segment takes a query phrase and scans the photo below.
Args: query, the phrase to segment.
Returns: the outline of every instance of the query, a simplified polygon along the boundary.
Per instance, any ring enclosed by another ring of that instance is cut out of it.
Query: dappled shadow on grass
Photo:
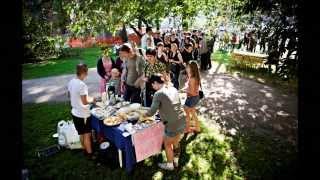
[[[202,86],[205,93],[205,97],[200,103],[198,110],[205,118],[206,125],[219,128],[221,133],[227,135],[226,142],[232,147],[232,151],[239,167],[243,172],[245,178],[252,179],[289,179],[295,176],[295,169],[297,165],[297,152],[296,148],[297,138],[297,97],[293,95],[283,93],[274,88],[252,81],[235,76],[219,74],[202,73]]]
[[[135,169],[134,176],[133,174],[134,179],[169,179],[173,180],[180,179],[242,179],[241,170],[237,167],[236,163],[236,159],[232,157],[231,153],[231,149],[229,145],[225,143],[224,139],[219,139],[218,136],[217,131],[213,132],[209,130],[202,126],[203,132],[197,135],[186,135],[182,138],[181,142],[181,146],[182,150],[179,162],[179,168],[172,171],[168,171],[162,170],[157,167],[157,163],[165,161],[165,157],[164,152],[160,155],[150,158],[139,164]],[[144,177],[139,177],[142,168],[143,170]]]
[[[245,177],[249,179],[297,179],[297,148],[287,141],[267,136],[262,136],[252,131],[248,130],[246,131],[240,132],[231,138],[230,144],[238,163],[240,167],[243,171]]]
[[[294,173],[296,166],[296,151],[295,147],[283,139],[256,133],[253,129],[243,128],[231,135],[225,135],[221,128],[222,124],[218,121],[217,122],[207,119],[200,118],[203,123],[201,126],[202,133],[195,135],[190,134],[183,137],[181,141],[181,146],[182,150],[179,163],[180,167],[172,172],[163,170],[158,167],[157,163],[166,161],[164,150],[160,155],[151,157],[137,164],[132,174],[127,174],[124,169],[119,169],[112,170],[105,165],[96,166],[95,162],[88,160],[83,156],[82,151],[76,150],[64,150],[44,160],[38,160],[35,156],[35,151],[40,148],[43,148],[56,143],[56,139],[52,138],[52,134],[56,133],[56,125],[58,121],[64,119],[66,120],[71,119],[69,109],[67,104],[55,103],[49,104],[25,104],[23,110],[23,146],[25,166],[30,170],[31,179],[106,179],[110,180],[133,179],[143,180],[156,179],[243,179],[244,177],[248,179],[290,179]]]
[[[181,146],[182,150],[179,163],[180,167],[173,171],[169,171],[161,170],[157,165],[157,163],[166,161],[164,150],[160,155],[151,157],[137,164],[132,174],[127,174],[124,169],[119,169],[112,170],[105,165],[97,166],[95,162],[86,159],[83,155],[81,150],[64,150],[44,160],[38,160],[35,155],[36,150],[55,144],[57,139],[51,137],[56,131],[56,124],[63,119],[67,120],[71,119],[69,109],[67,104],[57,103],[48,104],[44,103],[42,104],[24,104],[23,111],[23,141],[24,161],[25,167],[29,169],[31,179],[106,179],[110,180],[133,179],[141,180],[148,179],[170,179],[174,180],[179,179],[236,179],[241,177],[241,171],[237,168],[235,159],[232,158],[230,146],[220,137],[217,131],[208,130],[204,125],[201,125],[202,129],[202,133],[195,135],[190,134],[183,137],[181,141]]]
[[[279,136],[292,142],[292,143],[296,143],[297,133],[297,97],[291,95],[283,94],[276,89],[256,82],[229,75],[221,74],[216,74],[202,73],[202,86],[206,97],[200,102],[198,109],[209,122],[217,122],[227,134],[232,131],[236,132],[248,128],[252,129],[259,133],[267,135],[274,135]]]

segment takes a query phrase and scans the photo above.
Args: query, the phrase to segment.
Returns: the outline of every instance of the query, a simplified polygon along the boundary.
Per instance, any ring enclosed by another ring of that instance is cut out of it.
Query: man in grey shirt
[[[164,84],[164,82],[161,75],[152,75],[149,80],[156,92],[154,95],[152,103],[151,108],[144,116],[151,116],[155,114],[159,110],[160,117],[163,122],[165,126],[164,139],[164,145],[167,158],[167,163],[158,163],[159,167],[166,170],[173,170],[174,166],[178,167],[178,160],[180,152],[179,151],[179,144],[180,138],[184,131],[185,127],[185,115],[181,105],[178,90],[172,86]]]
[[[133,103],[141,103],[141,99],[140,94],[141,90],[139,86],[139,80],[140,82],[143,75],[143,71],[145,64],[145,60],[140,56],[135,53],[128,45],[125,44],[120,47],[119,52],[120,56],[124,58],[125,60],[124,64],[124,68],[121,80],[121,89],[125,88],[124,93],[124,99],[125,101],[129,101]]]

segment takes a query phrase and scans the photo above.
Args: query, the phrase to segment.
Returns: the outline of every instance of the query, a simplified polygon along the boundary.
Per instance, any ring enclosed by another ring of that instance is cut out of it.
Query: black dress
[[[181,65],[180,64],[172,63],[170,65],[171,75],[172,83],[173,83],[175,88],[178,89],[179,87],[179,82],[178,80],[181,68]],[[177,51],[173,56],[173,52],[170,51],[169,55],[169,59],[171,59],[177,62],[179,61],[178,54],[181,52]]]

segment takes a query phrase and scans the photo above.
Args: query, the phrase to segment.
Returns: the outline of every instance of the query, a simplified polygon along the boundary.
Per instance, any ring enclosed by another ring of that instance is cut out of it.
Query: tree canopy
[[[188,27],[200,12],[208,18],[208,22],[206,29],[213,29],[221,24],[231,24],[237,27],[242,31],[246,30],[249,25],[253,26],[258,32],[262,42],[267,43],[268,49],[267,53],[276,55],[272,63],[280,65],[278,69],[280,73],[284,69],[289,69],[280,67],[290,67],[290,72],[296,72],[297,61],[292,61],[291,55],[295,53],[295,60],[298,56],[298,52],[297,48],[298,38],[297,21],[295,16],[298,5],[296,0],[289,1],[283,0],[164,0],[160,1],[156,0],[134,0],[130,1],[124,0],[71,0],[67,1],[61,0],[23,0],[23,22],[25,47],[30,56],[42,54],[41,56],[47,57],[44,52],[51,54],[56,53],[55,46],[57,40],[61,41],[61,38],[51,39],[56,35],[67,33],[69,37],[82,37],[95,36],[105,32],[115,32],[126,25],[136,22],[140,25],[142,21],[149,25],[158,27],[162,19],[169,16],[177,16],[182,17],[182,23],[184,27]],[[285,53],[287,58],[280,60]]]

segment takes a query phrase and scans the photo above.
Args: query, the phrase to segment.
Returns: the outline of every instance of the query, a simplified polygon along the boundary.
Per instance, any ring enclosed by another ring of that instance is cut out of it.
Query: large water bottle
[[[106,93],[106,100],[109,101],[110,99],[108,91],[108,89],[110,85],[110,83],[106,83],[105,91]]]

